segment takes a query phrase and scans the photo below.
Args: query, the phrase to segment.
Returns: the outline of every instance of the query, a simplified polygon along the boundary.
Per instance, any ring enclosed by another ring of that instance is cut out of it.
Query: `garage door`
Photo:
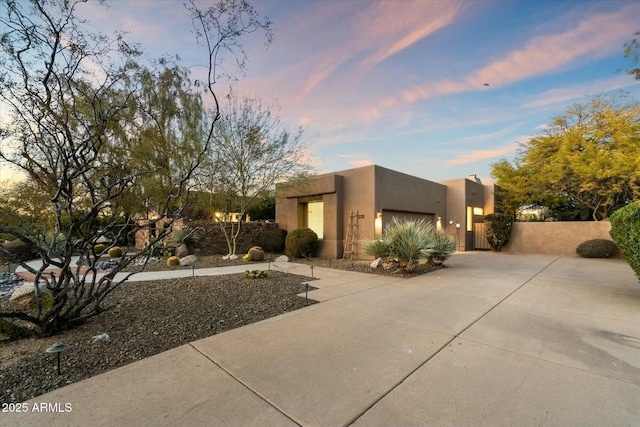
[[[428,222],[431,222],[435,227],[436,223],[435,214],[429,214],[403,211],[383,210],[382,215],[382,230],[384,231],[389,223],[393,222],[393,216],[399,219],[414,220],[418,220],[423,219]]]

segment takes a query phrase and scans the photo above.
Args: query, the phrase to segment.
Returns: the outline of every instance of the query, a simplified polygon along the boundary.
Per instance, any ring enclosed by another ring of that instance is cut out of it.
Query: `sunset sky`
[[[640,28],[640,1],[497,0],[441,1],[429,0],[361,1],[252,0],[258,11],[273,21],[274,41],[267,49],[259,33],[243,40],[249,59],[245,76],[239,76],[236,90],[269,103],[277,99],[281,106],[280,115],[288,127],[307,126],[305,134],[310,143],[309,154],[315,161],[319,173],[375,164],[435,181],[475,174],[488,178],[491,164],[501,158],[512,159],[518,144],[541,132],[554,115],[562,114],[569,104],[585,100],[588,95],[625,91],[640,99],[640,84],[620,69],[631,65],[623,56],[623,46]],[[196,43],[191,32],[192,24],[180,0],[113,0],[109,10],[89,6],[82,11],[100,31],[129,30],[128,39],[140,43],[149,56],[179,54],[184,65],[191,66],[195,78],[202,72],[206,54]]]

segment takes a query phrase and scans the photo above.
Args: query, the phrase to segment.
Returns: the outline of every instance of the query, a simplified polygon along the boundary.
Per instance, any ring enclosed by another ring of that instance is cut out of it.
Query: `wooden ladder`
[[[352,211],[350,213],[349,221],[347,226],[347,230],[344,243],[343,259],[346,259],[348,254],[351,260],[353,260],[353,254],[355,250],[355,245],[357,240],[358,232],[358,210]]]

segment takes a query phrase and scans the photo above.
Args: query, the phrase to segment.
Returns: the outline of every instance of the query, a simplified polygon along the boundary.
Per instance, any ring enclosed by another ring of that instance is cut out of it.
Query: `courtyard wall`
[[[509,244],[501,251],[509,253],[520,253],[543,254],[570,256],[577,256],[576,249],[579,244],[585,241],[593,239],[602,239],[613,240],[609,233],[611,226],[609,221],[564,221],[560,222],[514,222]]]

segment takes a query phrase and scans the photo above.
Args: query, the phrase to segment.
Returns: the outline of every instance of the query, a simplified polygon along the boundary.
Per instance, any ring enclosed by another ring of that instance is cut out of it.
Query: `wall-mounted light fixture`
[[[382,237],[382,212],[376,212],[376,217],[374,221],[374,238],[377,239],[381,239]]]

